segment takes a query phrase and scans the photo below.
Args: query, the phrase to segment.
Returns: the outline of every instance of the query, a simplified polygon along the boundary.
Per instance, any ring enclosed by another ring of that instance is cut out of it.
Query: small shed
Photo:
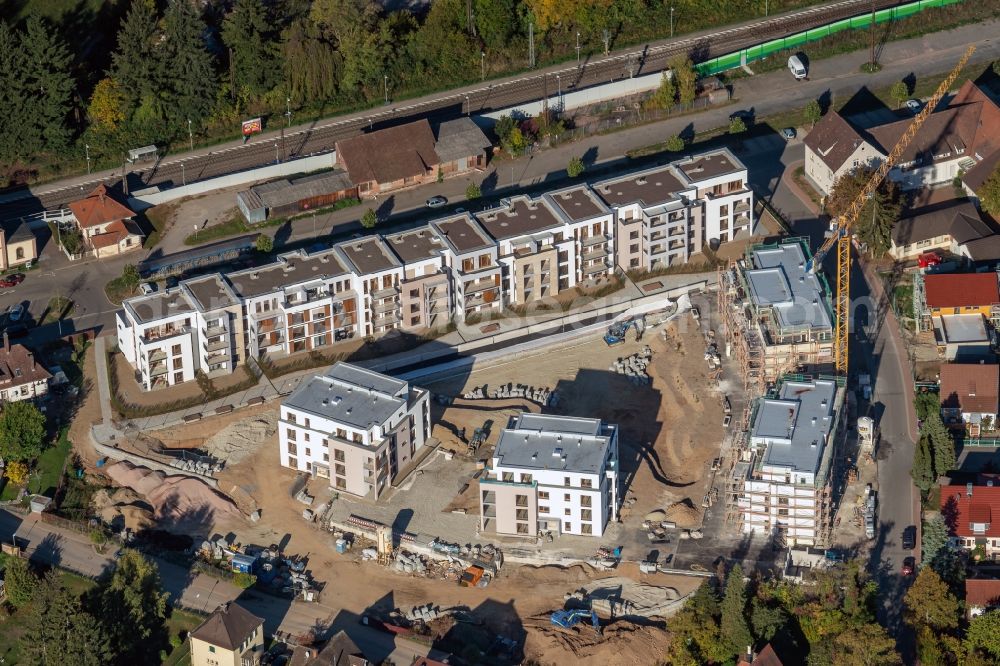
[[[52,498],[41,495],[32,495],[29,502],[31,513],[41,513],[45,511],[52,502]]]
[[[255,554],[253,555],[241,553],[235,553],[232,562],[232,572],[249,573],[253,573],[260,555]]]

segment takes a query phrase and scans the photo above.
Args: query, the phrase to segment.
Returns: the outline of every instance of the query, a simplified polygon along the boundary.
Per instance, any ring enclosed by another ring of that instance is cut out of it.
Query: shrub
[[[481,187],[475,183],[470,183],[466,189],[465,193],[466,199],[471,200],[479,199],[482,195]]]
[[[254,586],[256,582],[256,576],[252,574],[241,572],[236,572],[233,577],[233,584],[243,589],[248,589]]]
[[[665,146],[668,151],[673,152],[679,152],[683,150],[685,146],[684,140],[678,135],[673,135],[667,139]]]
[[[255,246],[256,250],[262,253],[270,253],[273,249],[273,239],[269,236],[265,234],[259,234],[255,240]]]
[[[567,168],[568,177],[575,178],[581,175],[586,169],[585,165],[580,157],[575,156],[569,160]]]
[[[374,228],[378,222],[378,218],[375,210],[370,208],[362,215],[360,221],[362,226],[367,229]]]
[[[12,483],[17,486],[22,486],[27,482],[29,470],[26,463],[19,461],[12,461],[7,464],[5,475],[10,481]]]

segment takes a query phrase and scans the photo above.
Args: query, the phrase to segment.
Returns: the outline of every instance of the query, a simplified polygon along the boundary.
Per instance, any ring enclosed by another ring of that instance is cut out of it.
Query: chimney
[[[967,497],[972,497],[973,493],[973,483],[970,482],[966,484],[966,493]]]
[[[10,346],[8,332],[4,330],[3,337],[3,347],[6,352],[10,352]]]

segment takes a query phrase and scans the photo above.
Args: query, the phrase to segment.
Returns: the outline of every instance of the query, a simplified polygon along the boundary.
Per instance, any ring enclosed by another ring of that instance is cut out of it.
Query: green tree
[[[967,647],[972,650],[982,650],[996,659],[1000,659],[1000,610],[991,610],[973,618],[969,625],[965,639]]]
[[[475,183],[471,183],[466,187],[465,195],[467,200],[473,200],[481,198],[482,195],[481,186]]]
[[[518,23],[516,18],[519,7],[515,4],[515,0],[473,0],[474,18],[478,36],[483,42],[487,49],[494,50],[506,47],[515,33]]]
[[[29,123],[19,128],[26,150],[58,152],[66,147],[72,134],[69,121],[75,87],[74,81],[70,73],[72,58],[68,49],[56,30],[45,20],[33,14],[27,21],[19,46],[24,54],[23,63],[24,70],[21,76],[26,97],[25,102],[31,110]]]
[[[108,648],[106,635],[97,619],[83,609],[79,597],[61,586],[51,573],[42,581],[25,623],[25,631],[20,640],[21,653],[30,657],[30,663],[46,666],[102,666],[110,662],[112,656]]]
[[[942,514],[936,513],[924,520],[922,527],[922,546],[921,551],[923,563],[932,563],[944,549],[948,548],[948,529]]]
[[[339,77],[339,57],[333,45],[323,37],[320,29],[306,18],[298,18],[283,32],[281,49],[287,93],[294,100],[305,103],[334,98]]]
[[[930,412],[924,421],[921,430],[921,435],[928,438],[933,456],[934,471],[937,476],[942,475],[955,468],[956,459],[954,438],[943,422],[939,411]]]
[[[0,159],[11,163],[18,157],[26,154],[21,135],[22,128],[28,123],[24,74],[24,54],[20,47],[18,36],[4,21],[0,20],[0,118],[5,119],[0,125]]]
[[[740,134],[746,132],[747,127],[743,119],[739,116],[735,116],[730,119],[728,130],[729,134],[734,135]]]
[[[117,48],[112,55],[111,78],[116,81],[121,91],[126,97],[128,109],[133,110],[145,99],[147,103],[154,103],[159,63],[159,55],[156,49],[157,15],[154,0],[133,0],[117,34]]]
[[[139,283],[141,279],[141,276],[136,265],[134,264],[126,264],[123,268],[121,277],[127,286],[131,286],[134,289]]]
[[[696,89],[697,75],[691,60],[685,57],[675,59],[670,66],[675,78],[679,103],[685,107],[689,107],[694,101],[696,97]]]
[[[918,574],[915,581],[904,597],[904,620],[915,629],[926,626],[938,633],[958,628],[959,612],[959,602],[950,592],[947,586],[931,567],[923,567]]]
[[[231,53],[233,76],[238,93],[245,93],[255,97],[259,97],[274,87],[280,69],[278,65],[279,49],[264,4],[259,0],[236,0],[231,11],[223,21],[222,30],[223,41]]]
[[[586,167],[583,161],[580,157],[575,156],[570,159],[567,168],[567,175],[571,178],[576,178],[583,174],[586,169]]]
[[[315,0],[310,8],[310,18],[320,29],[322,35],[335,47],[340,59],[339,85],[342,93],[349,98],[374,98],[382,91],[385,54],[380,43],[379,10],[376,4],[367,0]]]
[[[719,617],[719,600],[713,582],[705,581],[688,600],[685,605],[672,619],[671,624],[672,637],[666,663],[675,664],[703,664],[709,662],[723,662],[730,658],[726,641],[720,636]]]
[[[494,127],[494,131],[500,143],[502,144],[509,141],[510,134],[517,126],[516,122],[510,115],[501,115],[497,120]]]
[[[0,415],[0,457],[9,460],[30,460],[36,458],[42,451],[46,432],[45,423],[45,417],[34,404],[28,401],[6,402]]]
[[[742,567],[737,563],[731,570],[727,578],[724,596],[721,605],[721,620],[720,627],[722,639],[729,655],[738,654],[745,650],[747,645],[751,645],[753,641],[746,618],[747,602],[746,584],[744,580]]]
[[[852,626],[838,635],[834,642],[834,663],[840,666],[895,666],[901,663],[899,655],[895,649],[895,639],[888,634],[887,630],[876,622],[870,622]]]
[[[167,642],[165,623],[167,608],[167,594],[163,591],[157,567],[137,551],[127,548],[119,558],[116,566],[110,573],[103,576],[95,591],[93,609],[109,638],[109,645],[119,664],[158,663],[158,648]]]
[[[1000,162],[994,169],[994,170],[979,189],[977,194],[984,209],[993,215],[1000,216]]]
[[[934,484],[935,478],[933,468],[933,458],[928,438],[924,437],[920,437],[915,449],[914,457],[910,473],[916,487],[920,490],[922,494],[926,495]]]
[[[804,111],[805,117],[812,128],[822,118],[822,109],[818,101],[812,98],[807,104]]]
[[[675,134],[668,138],[665,144],[666,149],[670,152],[679,152],[685,149],[685,142],[680,136]]]
[[[751,603],[750,621],[752,626],[753,634],[760,641],[769,642],[779,630],[787,624],[789,620],[788,613],[780,606],[772,606],[756,596]]]
[[[653,108],[667,109],[671,107],[676,103],[677,89],[671,74],[669,70],[664,70],[659,87],[654,92],[649,101]]]
[[[205,25],[195,9],[195,5],[185,0],[170,0],[164,16],[164,31],[158,75],[165,99],[165,115],[174,134],[187,134],[189,120],[197,127],[208,114],[214,101],[217,88],[213,59],[206,48],[204,40]]]
[[[378,222],[378,218],[375,210],[370,208],[365,211],[360,220],[362,226],[367,229],[374,228]]]
[[[6,564],[3,572],[8,602],[16,608],[23,608],[31,603],[38,585],[38,579],[31,570],[27,560],[19,557],[11,557],[6,560]]]
[[[881,257],[887,252],[891,241],[891,232],[901,210],[899,185],[889,179],[885,179],[872,196],[864,203],[853,228],[861,241],[867,244],[870,253],[876,257]],[[859,168],[841,177],[835,184],[827,202],[827,212],[836,217],[845,213],[873,174],[870,168]]]
[[[273,239],[269,236],[265,234],[259,234],[255,240],[255,247],[258,252],[264,253],[268,253],[272,251],[274,246]]]
[[[889,94],[895,103],[897,110],[906,101],[909,96],[909,88],[905,82],[901,81],[898,81],[890,87]]]
[[[939,412],[941,407],[939,394],[935,392],[925,391],[915,395],[914,402],[915,409],[918,419],[922,421],[926,419],[931,412]]]

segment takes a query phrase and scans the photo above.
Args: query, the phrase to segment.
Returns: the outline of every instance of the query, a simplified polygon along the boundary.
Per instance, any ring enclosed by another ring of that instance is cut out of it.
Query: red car
[[[12,274],[0,278],[0,286],[5,288],[14,287],[20,284],[24,279],[24,274]]]
[[[912,576],[914,573],[915,559],[912,557],[908,557],[904,559],[901,571],[902,576]]]
[[[926,252],[918,256],[918,264],[919,268],[926,268],[939,265],[943,260],[939,254],[935,252]]]

